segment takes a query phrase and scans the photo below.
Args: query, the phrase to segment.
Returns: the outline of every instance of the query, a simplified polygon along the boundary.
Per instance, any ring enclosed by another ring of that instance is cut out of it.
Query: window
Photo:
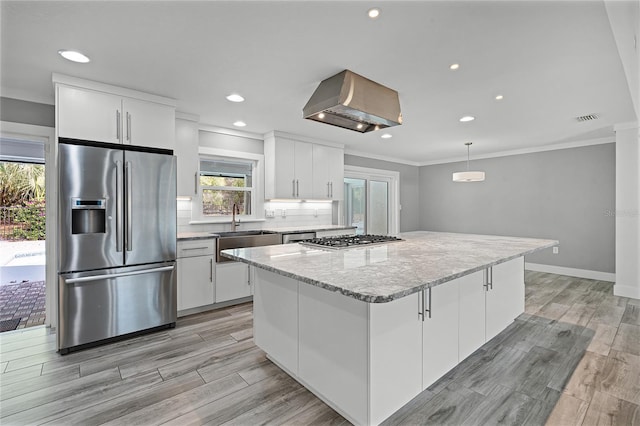
[[[202,217],[211,217],[232,216],[234,203],[238,208],[240,215],[250,216],[252,212],[254,189],[254,175],[255,163],[249,160],[245,161],[233,159],[209,158],[200,158],[199,182],[202,193]]]

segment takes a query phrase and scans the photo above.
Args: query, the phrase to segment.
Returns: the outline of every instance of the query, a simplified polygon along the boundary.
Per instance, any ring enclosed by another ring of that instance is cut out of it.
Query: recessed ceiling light
[[[245,99],[241,95],[237,94],[231,94],[227,96],[226,95],[226,99],[232,102],[243,102]]]
[[[323,119],[325,118],[325,114],[323,113],[319,113],[318,116],[319,119]]]
[[[469,122],[475,120],[475,117],[471,116],[464,116],[459,119],[460,122]]]
[[[457,63],[453,63],[455,64],[451,64],[450,67],[451,70],[455,70],[459,69],[460,65]]]
[[[386,134],[382,134],[381,137],[381,138],[386,139],[392,138],[392,135],[388,133],[384,133]]]
[[[371,19],[375,19],[379,17],[380,13],[380,9],[376,8],[372,8],[368,10],[368,15]]]
[[[495,100],[503,100],[503,95],[497,95],[496,97],[495,95]]]
[[[233,123],[234,126],[239,127],[245,127],[246,125],[246,123],[242,121],[237,121]]]
[[[70,50],[59,50],[58,53],[64,58],[70,61],[80,63],[86,63],[91,62],[89,58],[83,54],[79,52]]]

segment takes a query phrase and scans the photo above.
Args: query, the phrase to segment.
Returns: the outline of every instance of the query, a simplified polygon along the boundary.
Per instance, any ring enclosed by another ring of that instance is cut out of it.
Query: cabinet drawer
[[[180,258],[210,255],[214,255],[215,251],[215,246],[216,240],[212,238],[213,239],[207,239],[188,241],[178,241],[177,248],[177,257]]]

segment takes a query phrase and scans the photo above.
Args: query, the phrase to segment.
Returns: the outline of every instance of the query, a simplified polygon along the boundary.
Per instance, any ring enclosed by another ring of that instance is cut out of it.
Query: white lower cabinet
[[[425,306],[430,312],[426,312],[422,328],[422,390],[426,389],[446,373],[458,364],[459,359],[458,355],[459,285],[459,279],[425,290]]]
[[[255,269],[255,289],[253,309],[254,321],[254,340],[257,346],[263,349],[279,365],[294,375],[298,375],[298,281],[260,269]]]
[[[486,305],[486,341],[490,340],[512,323],[514,319],[524,312],[525,289],[524,278],[524,257],[521,257],[493,266],[490,276],[490,283],[489,288],[486,292],[486,297],[485,301]]]
[[[467,357],[485,343],[485,290],[483,286],[483,270],[457,279],[459,290],[459,318],[458,339],[459,343],[458,354],[458,360],[461,361]]]
[[[178,241],[177,248],[177,265],[178,269],[177,298],[177,307],[178,311],[182,311],[190,309],[213,304],[215,300],[215,262],[214,258],[215,246],[215,239],[207,239],[209,240]]]
[[[240,262],[221,262],[216,265],[216,303],[247,297],[252,295],[252,284],[250,274],[250,268],[247,264]]]

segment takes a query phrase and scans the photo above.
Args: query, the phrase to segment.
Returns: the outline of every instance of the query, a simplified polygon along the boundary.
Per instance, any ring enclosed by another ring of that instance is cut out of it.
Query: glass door
[[[364,234],[389,235],[389,201],[390,181],[383,178],[359,178],[345,177],[344,182],[345,206],[344,210],[345,214],[345,222],[347,225],[356,226],[356,234],[360,235]]]

